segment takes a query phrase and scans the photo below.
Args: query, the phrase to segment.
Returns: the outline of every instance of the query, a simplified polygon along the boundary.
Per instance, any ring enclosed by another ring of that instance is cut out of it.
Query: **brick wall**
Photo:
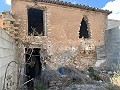
[[[20,0],[21,1],[14,1],[12,4],[12,11],[15,15],[17,20],[18,19],[19,19],[21,24],[20,25],[19,31],[22,31],[19,33],[19,37],[24,38],[24,37],[27,33],[28,25],[28,16],[27,11],[28,7],[41,8],[45,8],[45,13],[46,21],[45,19],[47,35],[54,46],[56,46],[56,40],[59,43],[63,42],[64,45],[68,44],[68,41],[72,41],[75,45],[75,43],[78,44],[80,43],[79,34],[79,32],[80,24],[84,15],[87,16],[90,29],[91,35],[91,37],[94,41],[95,45],[99,45],[104,43],[104,30],[105,30],[107,26],[106,26],[107,24],[106,19],[107,21],[107,16],[106,14],[94,11],[84,10],[76,8],[62,6],[60,5],[51,4],[43,3],[38,3],[38,6],[34,6],[34,3],[32,2],[28,2]],[[19,10],[16,8],[20,8]],[[63,40],[64,38],[64,42]]]
[[[80,68],[81,67],[86,67],[90,65],[93,65],[96,60],[96,56],[95,47],[104,44],[104,32],[106,28],[107,22],[107,14],[106,14],[99,12],[81,9],[70,7],[60,5],[44,3],[45,2],[39,2],[38,5],[34,6],[36,5],[32,2],[28,2],[21,0],[14,0],[12,3],[12,13],[14,13],[16,19],[19,20],[20,20],[20,24],[18,32],[19,38],[24,40],[27,36],[28,30],[28,16],[27,11],[28,7],[40,8],[44,8],[45,12],[45,25],[47,36],[35,37],[34,38],[33,42],[37,42],[38,46],[33,45],[32,47],[36,47],[39,48],[41,44],[42,45],[45,46],[47,50],[47,54],[50,55],[51,62],[47,62],[52,68],[56,67],[56,68],[66,64],[70,67],[69,63],[73,66]],[[88,19],[90,34],[91,38],[89,39],[84,40],[80,38],[79,37],[80,24],[82,20],[83,16],[86,16]],[[88,51],[88,53],[84,54],[84,50]],[[28,41],[31,42],[32,40]]]

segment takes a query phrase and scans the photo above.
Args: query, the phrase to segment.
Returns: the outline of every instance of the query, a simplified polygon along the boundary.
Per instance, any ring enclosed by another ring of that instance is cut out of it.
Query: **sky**
[[[64,1],[71,2],[75,4],[89,5],[90,6],[99,8],[106,9],[112,11],[112,15],[111,13],[108,17],[110,19],[120,20],[120,0],[62,0]],[[0,7],[0,12],[8,10],[12,9],[11,8],[11,0],[0,0],[0,4],[1,2]]]

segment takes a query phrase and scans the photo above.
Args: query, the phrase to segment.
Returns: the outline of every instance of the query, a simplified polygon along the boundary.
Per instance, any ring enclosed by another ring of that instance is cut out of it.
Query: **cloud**
[[[76,4],[76,1],[74,0],[70,0],[68,1],[74,4]]]
[[[6,0],[6,4],[11,5],[11,0]]]
[[[102,8],[105,9],[112,11],[112,13],[107,17],[110,19],[120,20],[120,0],[113,0],[115,1],[111,1],[106,4],[105,7]]]

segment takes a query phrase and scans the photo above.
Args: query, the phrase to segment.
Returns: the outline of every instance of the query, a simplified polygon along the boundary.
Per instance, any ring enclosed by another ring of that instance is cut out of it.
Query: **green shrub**
[[[112,83],[112,84],[120,86],[120,73],[119,69],[116,73],[115,71],[114,74],[112,78],[111,77]]]
[[[46,90],[46,87],[44,85],[40,84],[40,85],[35,87],[35,90]]]
[[[89,67],[88,72],[89,72],[89,76],[93,79],[98,81],[101,80],[98,74],[97,75],[93,67]]]

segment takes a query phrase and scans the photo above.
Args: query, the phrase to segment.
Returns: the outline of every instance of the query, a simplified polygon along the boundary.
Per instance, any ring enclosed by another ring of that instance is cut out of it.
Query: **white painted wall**
[[[6,68],[8,64],[9,63],[14,60],[15,60],[15,44],[14,39],[5,32],[6,31],[0,28],[0,90],[2,90],[3,85],[3,81],[5,73]],[[16,69],[14,65],[16,64],[11,64],[11,67],[8,68],[8,72],[7,75],[13,75],[13,72],[15,76],[14,70],[16,73],[17,67]]]

